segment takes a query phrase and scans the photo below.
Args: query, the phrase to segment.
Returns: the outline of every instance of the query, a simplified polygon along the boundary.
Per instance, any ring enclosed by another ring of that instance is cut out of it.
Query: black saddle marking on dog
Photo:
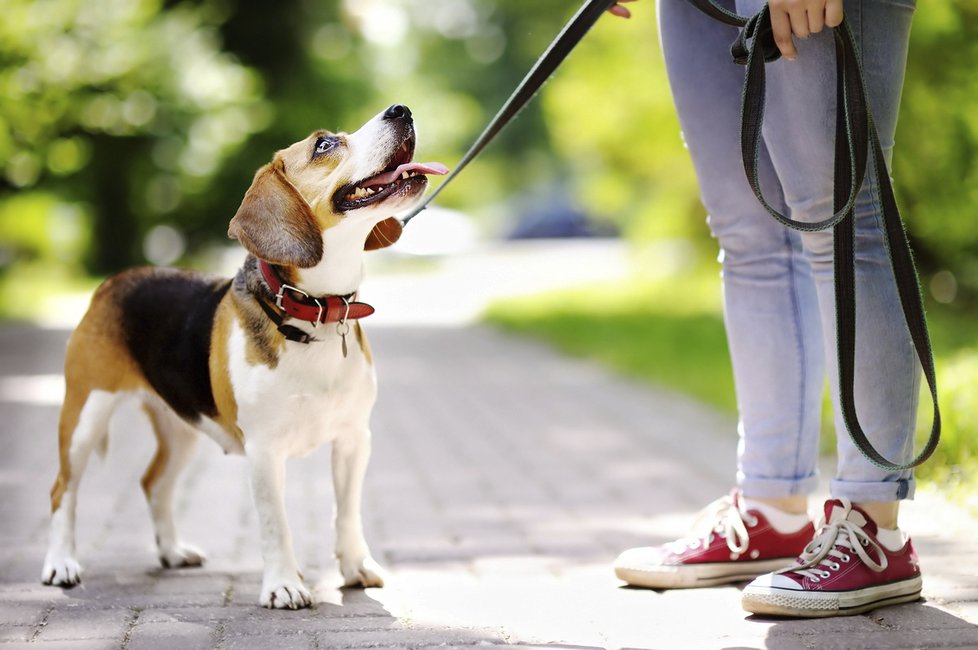
[[[130,353],[151,385],[178,415],[191,423],[203,416],[215,416],[217,412],[210,379],[209,360],[213,324],[218,305],[230,286],[230,280],[209,277],[191,272],[168,269],[154,269],[135,277],[131,289],[125,293],[121,302],[122,318]]]

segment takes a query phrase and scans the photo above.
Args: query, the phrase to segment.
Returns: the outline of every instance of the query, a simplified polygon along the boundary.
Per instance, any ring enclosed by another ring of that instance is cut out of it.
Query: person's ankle
[[[770,506],[789,514],[806,514],[808,510],[808,500],[806,496],[799,495],[784,497],[757,497],[744,494],[744,498],[748,500]]]
[[[898,523],[899,501],[891,501],[887,502],[879,501],[871,501],[867,502],[854,502],[854,505],[866,512],[879,528],[894,530],[898,529]]]
[[[757,499],[744,496],[743,501],[745,509],[760,512],[767,520],[770,525],[781,534],[789,534],[797,532],[806,526],[810,526],[810,517],[805,506],[807,502],[801,497],[802,503],[795,503],[793,499],[785,503],[779,503],[783,500],[775,499]],[[791,512],[799,510],[801,512]]]

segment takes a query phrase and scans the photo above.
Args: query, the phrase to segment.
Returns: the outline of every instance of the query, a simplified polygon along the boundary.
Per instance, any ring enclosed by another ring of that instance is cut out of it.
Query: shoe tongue
[[[826,501],[824,508],[824,512],[825,520],[829,525],[847,520],[852,523],[862,528],[871,534],[875,536],[877,529],[875,522],[860,508],[846,501],[838,499]]]

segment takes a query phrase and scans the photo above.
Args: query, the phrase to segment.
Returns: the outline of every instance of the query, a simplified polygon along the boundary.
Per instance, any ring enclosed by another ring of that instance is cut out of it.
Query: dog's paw
[[[383,587],[385,582],[385,573],[382,567],[372,558],[368,556],[355,561],[345,561],[340,558],[340,570],[344,580],[344,586],[349,587],[357,586],[368,587]]]
[[[81,568],[78,562],[71,557],[46,558],[42,572],[42,580],[43,584],[68,588],[74,587],[81,582]]]
[[[202,566],[206,558],[204,553],[200,550],[190,545],[179,542],[167,548],[160,547],[159,551],[160,555],[160,561],[163,567],[169,569],[174,568],[197,567]]]
[[[294,610],[309,607],[312,603],[312,596],[298,579],[294,581],[283,581],[272,587],[263,586],[260,598],[260,605],[272,609],[290,609]]]

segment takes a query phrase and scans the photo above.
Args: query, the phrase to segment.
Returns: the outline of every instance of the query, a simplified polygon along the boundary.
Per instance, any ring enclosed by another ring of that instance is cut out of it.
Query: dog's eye
[[[313,158],[326,154],[337,145],[337,139],[330,137],[324,137],[317,139],[313,155]]]

